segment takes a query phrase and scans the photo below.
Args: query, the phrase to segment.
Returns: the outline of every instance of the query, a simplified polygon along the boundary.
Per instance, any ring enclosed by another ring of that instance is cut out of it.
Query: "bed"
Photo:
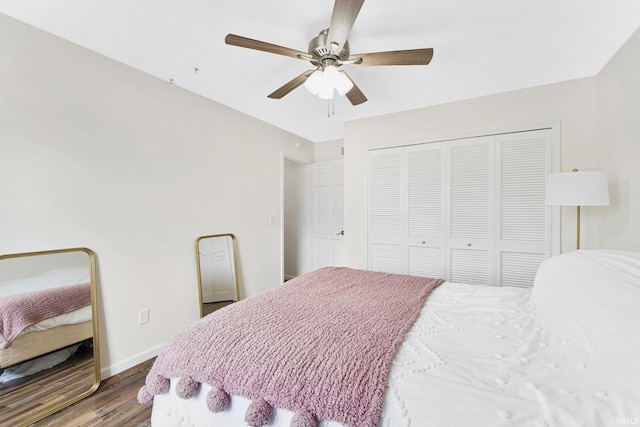
[[[17,364],[55,351],[86,340],[93,337],[90,277],[89,267],[68,267],[54,270],[28,278],[0,283],[0,372]]]
[[[541,265],[532,288],[472,286],[461,283],[439,283],[428,290],[426,300],[398,345],[384,383],[381,405],[375,408],[374,417],[362,422],[343,417],[326,418],[315,413],[315,403],[305,402],[309,385],[287,384],[287,373],[272,371],[273,383],[284,382],[293,398],[287,405],[280,405],[282,397],[265,387],[262,401],[251,389],[236,393],[236,384],[227,385],[224,374],[233,364],[250,379],[258,371],[287,356],[271,350],[260,352],[255,360],[242,354],[239,358],[201,359],[206,342],[219,342],[209,334],[220,336],[235,329],[223,321],[237,311],[241,330],[251,331],[254,320],[241,304],[249,308],[260,306],[265,294],[239,302],[200,320],[172,339],[161,352],[138,395],[140,402],[153,401],[152,426],[157,427],[182,425],[230,427],[252,425],[307,427],[377,426],[381,427],[438,426],[605,426],[640,422],[640,253],[609,250],[590,250],[572,252],[548,259]],[[269,316],[263,315],[278,329],[281,310],[296,310],[285,302]],[[289,287],[305,295],[308,287],[307,277],[302,276]],[[239,340],[252,339],[253,334],[238,335],[236,330],[228,338],[231,347]],[[324,392],[327,402],[340,406],[341,401]],[[288,358],[297,359],[297,353],[288,348]],[[340,308],[342,289],[335,297]],[[255,412],[263,406],[262,419]],[[220,353],[219,344],[209,351]],[[319,300],[312,293],[311,304]],[[304,359],[299,369],[307,369]],[[327,357],[329,365],[336,359]],[[358,382],[356,392],[363,386]]]

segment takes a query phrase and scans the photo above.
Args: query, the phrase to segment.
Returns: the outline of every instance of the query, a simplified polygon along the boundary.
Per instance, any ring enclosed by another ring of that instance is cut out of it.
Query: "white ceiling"
[[[343,122],[502,92],[596,75],[640,25],[640,0],[406,0],[398,1],[366,0],[349,38],[352,53],[434,47],[434,58],[429,66],[344,67],[369,100],[355,108],[343,97],[335,99],[335,115],[328,119],[326,101],[318,99],[300,87],[280,100],[267,99],[267,95],[312,66],[308,62],[224,44],[224,35],[231,33],[305,51],[310,40],[329,24],[334,0],[0,0],[0,12],[157,77],[264,121],[313,141],[343,138]]]

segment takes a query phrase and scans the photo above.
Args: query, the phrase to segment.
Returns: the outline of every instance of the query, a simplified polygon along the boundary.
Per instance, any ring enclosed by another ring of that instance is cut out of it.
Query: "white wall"
[[[602,209],[606,212],[603,229],[603,246],[611,248],[640,250],[640,173],[640,31],[637,31],[602,71],[598,77],[599,155],[599,167],[607,172],[609,177],[611,206]]]
[[[336,140],[332,140],[319,142],[315,143],[315,161],[317,162],[337,160],[343,159],[342,150],[344,146],[344,139],[338,139]]]
[[[150,356],[171,336],[199,317],[193,241],[200,235],[235,233],[239,252],[241,296],[253,295],[281,282],[281,174],[282,152],[312,161],[314,144],[306,140],[302,149],[294,147],[300,138],[82,48],[0,15],[0,237],[0,254],[85,246],[95,251],[98,262],[101,357],[107,375],[120,371]],[[138,309],[150,308],[150,324],[137,326]],[[237,96],[250,96],[241,86]],[[270,215],[276,224],[269,226]]]

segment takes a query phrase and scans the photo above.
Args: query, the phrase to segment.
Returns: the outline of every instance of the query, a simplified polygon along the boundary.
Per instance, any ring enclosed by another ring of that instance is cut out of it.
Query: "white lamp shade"
[[[323,74],[321,70],[316,70],[308,77],[304,84],[304,85],[309,92],[315,95],[317,95],[321,88],[323,78]]]
[[[577,171],[575,172],[555,173],[548,176],[547,183],[545,204],[556,206],[605,206],[609,205],[608,181],[605,173],[598,171]]]
[[[338,73],[338,78],[335,84],[336,91],[342,96],[343,96],[347,93],[352,89],[354,85],[352,81],[348,78],[346,74],[342,72]]]
[[[334,88],[327,85],[323,85],[317,94],[318,97],[322,99],[332,99],[334,94]]]
[[[336,67],[332,65],[328,65],[322,70],[316,70],[308,77],[304,84],[308,91],[317,96],[323,99],[329,99],[333,98],[335,89],[340,95],[344,95],[352,89],[353,83],[344,73],[340,73]]]

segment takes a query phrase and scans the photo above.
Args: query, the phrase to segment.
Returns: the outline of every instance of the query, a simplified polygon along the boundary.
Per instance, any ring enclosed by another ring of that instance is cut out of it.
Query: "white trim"
[[[139,353],[116,364],[101,368],[101,379],[103,380],[129,369],[158,355],[166,343],[163,343],[143,352]]]
[[[301,157],[292,156],[289,154],[285,153],[281,151],[281,153],[283,161],[284,161],[284,159],[290,160],[298,163],[307,164],[307,165],[313,163],[313,162],[307,159],[305,159]]]
[[[413,139],[408,141],[398,142],[391,142],[387,145],[367,148],[366,151],[375,151],[390,148],[403,147],[417,145],[447,141],[459,140],[487,136],[494,136],[498,135],[539,130],[550,129],[554,130],[554,139],[560,140],[560,120],[556,121],[550,121],[530,124],[489,129],[482,131],[467,131],[456,133],[431,136],[425,139]],[[559,156],[559,149],[558,152],[553,154]]]
[[[551,256],[555,256],[561,254],[561,215],[560,206],[550,206],[551,226],[549,231],[552,245],[551,250]],[[561,121],[556,121],[551,129],[552,139],[550,146],[551,154],[551,169],[550,173],[556,173],[561,171]]]
[[[280,229],[279,231],[280,235],[280,273],[279,277],[282,282],[286,279],[284,271],[284,214],[285,192],[285,160],[288,160],[309,166],[312,162],[306,159],[299,157],[292,156],[281,151],[280,185],[280,219],[279,223]]]

